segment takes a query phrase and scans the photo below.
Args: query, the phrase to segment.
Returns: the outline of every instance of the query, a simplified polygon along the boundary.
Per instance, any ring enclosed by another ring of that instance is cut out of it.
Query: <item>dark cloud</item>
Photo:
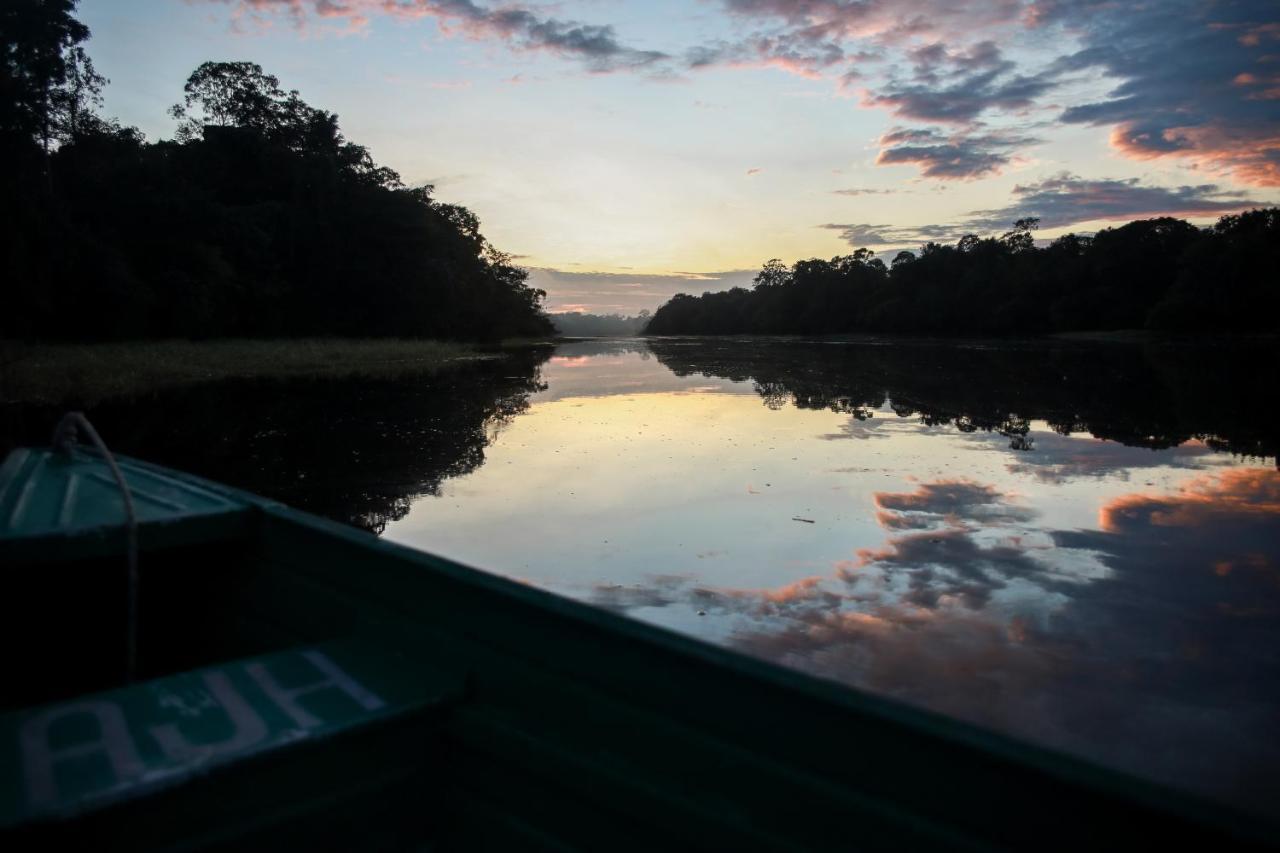
[[[827,223],[817,227],[839,231],[840,238],[853,247],[902,246],[930,241],[950,242],[970,233],[984,234],[1003,231],[1016,220],[1025,217],[1038,217],[1042,228],[1056,228],[1097,220],[1126,221],[1163,216],[1190,217],[1209,217],[1253,208],[1265,203],[1238,191],[1228,190],[1214,184],[1171,187],[1150,186],[1137,179],[1086,179],[1065,173],[1033,183],[1016,185],[1012,192],[1014,201],[1003,207],[971,212],[957,223],[925,226],[895,226],[884,224]],[[905,130],[886,135],[885,140],[934,139],[931,131]],[[913,152],[924,146],[907,144],[897,149]]]
[[[826,223],[816,227],[828,230],[838,231],[841,239],[854,248],[878,246],[900,246],[931,241],[946,241],[957,239],[966,232],[963,227],[948,225],[894,226],[883,224],[874,224]]]
[[[1085,179],[1065,173],[1038,182],[1014,186],[1014,201],[1003,208],[973,212],[965,224],[974,228],[1001,228],[1024,216],[1039,216],[1043,228],[1059,227],[1092,220],[1128,220],[1161,216],[1194,217],[1213,216],[1257,206],[1257,202],[1237,191],[1229,191],[1211,183],[1193,186],[1163,187],[1144,185],[1137,179]]]
[[[1051,90],[1057,83],[1055,73],[1047,72],[1031,76],[1019,75],[1005,76],[1012,63],[1002,63],[995,68],[952,79],[939,86],[935,74],[929,73],[909,84],[889,83],[879,93],[869,94],[865,99],[866,105],[886,107],[899,117],[923,121],[968,125],[985,112],[1021,110],[1031,106],[1038,97]]]
[[[873,224],[827,223],[817,227],[840,232],[839,237],[850,245],[856,247],[889,245],[901,242],[907,239],[900,236],[904,229],[886,224]]]
[[[877,519],[882,527],[896,534],[882,549],[860,549],[856,564],[841,568],[839,575],[855,585],[869,567],[888,577],[905,577],[908,590],[902,600],[921,607],[935,608],[944,597],[954,599],[975,610],[985,605],[993,593],[1006,585],[1011,577],[1045,578],[1048,567],[1031,556],[1018,538],[1009,541],[981,542],[974,534],[982,528],[1016,526],[1034,519],[1035,514],[992,486],[965,480],[942,480],[923,484],[912,493],[876,493]]]
[[[1046,94],[1092,71],[1115,83],[1104,99],[1067,105],[1060,113],[1061,122],[1111,127],[1111,144],[1125,156],[1137,159],[1178,158],[1211,171],[1230,172],[1237,180],[1263,186],[1280,186],[1280,67],[1280,23],[1275,0],[1169,0],[1160,3],[1126,4],[1093,0],[1044,0],[950,4],[929,0],[842,2],[838,0],[725,0],[726,9],[737,16],[781,23],[784,27],[892,50],[910,66],[895,68],[887,84],[867,87],[864,103],[885,107],[903,118],[967,126],[987,112],[1018,112],[1044,105]],[[882,155],[881,163],[917,162],[927,177],[972,177],[992,173],[1007,162],[1007,149],[952,145],[925,152],[908,149]],[[1020,69],[995,46],[992,33],[1012,38],[1022,34],[1043,44],[1061,43],[1068,52],[1037,68]]]
[[[937,81],[940,77],[939,72],[948,68],[966,71],[988,70],[995,69],[1006,70],[1012,67],[1012,63],[1005,60],[998,46],[992,41],[983,41],[963,51],[952,53],[943,42],[935,42],[920,46],[907,52],[907,56],[913,61],[916,78],[922,80],[927,79]]]
[[[818,77],[826,70],[845,61],[848,57],[840,44],[816,34],[800,32],[755,36],[736,42],[723,42],[695,47],[683,56],[685,67],[696,70],[712,67],[775,67],[801,76]]]
[[[985,40],[966,49],[953,51],[939,41],[908,49],[905,57],[913,64],[910,81],[892,80],[864,97],[864,104],[889,108],[900,117],[922,121],[970,126],[983,112],[1021,110],[1033,105],[1036,99],[1056,86],[1063,72],[1054,66],[1030,76],[1016,72],[1015,63],[1006,59],[993,41]]]
[[[737,16],[782,22],[791,31],[875,47],[877,59],[888,49],[911,65],[906,77],[892,65],[888,82],[869,83],[861,93],[862,104],[887,108],[902,118],[961,126],[960,132],[945,136],[935,131],[919,131],[930,136],[912,143],[884,141],[878,164],[911,164],[919,166],[924,177],[943,179],[971,179],[995,173],[1010,162],[1013,152],[1037,141],[1025,135],[1008,132],[983,132],[974,123],[986,112],[1025,111],[1056,86],[1066,71],[1054,63],[1035,73],[1021,73],[991,38],[973,39],[974,33],[1020,27],[1025,5],[1015,0],[953,4],[925,0],[845,2],[834,0],[726,0],[725,6]],[[854,71],[839,78],[842,90],[864,76]]]
[[[1045,22],[1063,21],[1083,31],[1083,49],[1064,60],[1074,69],[1096,69],[1119,81],[1104,100],[1070,106],[1060,115],[1063,122],[1112,126],[1112,147],[1135,159],[1180,158],[1212,170],[1229,170],[1238,180],[1262,186],[1280,186],[1280,77],[1276,75],[1275,58],[1280,48],[1280,11],[1272,0],[1242,0],[1215,3],[1171,0],[1157,4],[1111,8],[1061,2],[1046,4]]]
[[[924,176],[946,180],[971,179],[998,172],[1011,161],[1015,149],[1033,144],[1039,140],[1009,131],[974,132],[964,131],[948,134],[929,128],[895,128],[880,138],[881,150],[875,162],[879,165],[912,164],[919,166]]]
[[[986,523],[1007,523],[1028,521],[1035,517],[1033,513],[1012,503],[1008,497],[993,486],[958,479],[954,480],[943,480],[922,484],[916,491],[908,493],[877,493],[874,500],[880,509],[898,513],[913,513],[939,517],[953,523],[971,521]]]
[[[885,549],[860,551],[859,569],[843,571],[845,580],[856,581],[858,570],[871,566],[891,577],[904,577],[908,587],[901,599],[918,607],[936,608],[943,599],[955,600],[972,609],[979,609],[986,605],[993,593],[1005,587],[1012,578],[1039,578],[1045,574],[1045,566],[1018,544],[982,544],[968,528],[953,527],[945,529],[906,533],[895,537]],[[890,516],[880,519],[888,529],[898,533],[928,522],[919,516]]]

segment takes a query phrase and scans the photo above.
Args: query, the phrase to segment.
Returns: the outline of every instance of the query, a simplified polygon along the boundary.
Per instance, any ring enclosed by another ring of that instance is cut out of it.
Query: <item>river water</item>
[[[659,339],[578,342],[496,358],[428,380],[229,382],[97,407],[89,416],[120,449],[286,500],[405,543],[734,649],[1255,810],[1276,814],[1272,793],[1280,787],[1280,438],[1271,386],[1274,349],[1206,344],[1028,343]],[[46,413],[27,411],[10,433],[35,430]]]

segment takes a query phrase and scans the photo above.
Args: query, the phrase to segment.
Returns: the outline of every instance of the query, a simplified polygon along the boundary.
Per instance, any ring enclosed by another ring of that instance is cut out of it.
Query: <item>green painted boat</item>
[[[125,498],[106,456],[78,447],[15,450],[0,468],[0,560],[7,586],[0,622],[7,659],[0,703],[0,845],[4,850],[70,848],[154,850],[235,848],[408,849],[1002,850],[1156,849],[1175,844],[1206,850],[1274,848],[1277,827],[1265,821],[931,714],[790,671],[385,541],[262,498],[140,461],[118,459],[136,523],[136,572],[124,556],[131,546]]]

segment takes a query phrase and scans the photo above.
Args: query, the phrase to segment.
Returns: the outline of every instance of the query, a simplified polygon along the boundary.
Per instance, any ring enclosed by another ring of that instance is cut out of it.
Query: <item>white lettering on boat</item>
[[[291,688],[282,687],[261,663],[246,664],[245,669],[271,699],[301,727],[310,728],[320,725],[321,721],[297,702],[298,698],[321,690],[336,688],[346,693],[368,712],[384,708],[384,702],[353,679],[320,652],[306,651],[301,655],[327,678],[305,685]]]
[[[226,714],[233,724],[233,733],[221,741],[192,745],[181,732],[177,724],[169,723],[150,727],[150,732],[167,756],[174,761],[193,761],[218,752],[231,753],[252,747],[266,738],[269,732],[267,725],[235,689],[225,672],[205,672],[202,677],[209,696]]]
[[[33,807],[46,807],[58,803],[59,791],[56,777],[57,765],[70,761],[96,755],[105,757],[117,779],[139,778],[146,770],[130,735],[123,712],[116,703],[103,700],[89,700],[70,703],[49,709],[25,721],[19,734],[29,801]],[[54,748],[50,741],[50,731],[56,723],[70,720],[78,716],[88,716],[96,722],[97,737]]]
[[[296,730],[272,731],[260,713],[238,692],[226,669],[200,673],[203,690],[189,691],[198,695],[196,704],[176,709],[185,717],[199,716],[207,711],[220,709],[232,725],[231,733],[218,740],[193,743],[174,721],[146,727],[165,759],[160,766],[148,767],[140,755],[120,703],[104,699],[81,700],[49,708],[23,721],[18,732],[28,804],[33,811],[45,811],[64,803],[59,781],[59,766],[67,773],[78,772],[65,767],[70,762],[104,758],[110,773],[93,790],[72,792],[68,803],[80,798],[125,790],[134,785],[166,776],[179,775],[212,757],[228,757],[274,739],[285,743],[303,734]],[[303,685],[283,686],[264,661],[243,663],[242,669],[282,713],[301,729],[314,729],[327,723],[299,702],[307,696],[325,690],[340,690],[367,713],[387,707],[385,702],[317,650],[299,652],[321,676]],[[66,744],[65,728],[55,744],[53,728],[74,724],[76,718],[93,723],[94,734]],[[173,714],[175,696],[153,686],[152,693],[157,709]]]

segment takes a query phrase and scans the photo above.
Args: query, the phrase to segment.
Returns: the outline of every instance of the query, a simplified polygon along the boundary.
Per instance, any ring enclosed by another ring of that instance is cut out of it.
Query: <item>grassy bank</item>
[[[0,401],[57,404],[89,404],[99,400],[220,379],[270,377],[296,377],[389,376],[436,371],[458,361],[485,357],[470,345],[426,340],[366,339],[291,339],[287,340],[225,340],[198,342],[179,340],[96,344],[22,345],[0,341]]]

